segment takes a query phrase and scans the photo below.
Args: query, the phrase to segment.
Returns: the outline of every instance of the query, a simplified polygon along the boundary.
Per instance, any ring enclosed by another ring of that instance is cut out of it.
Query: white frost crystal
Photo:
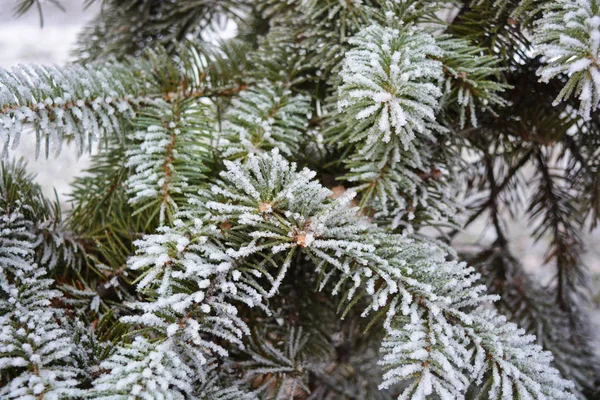
[[[356,120],[372,122],[372,126],[367,133],[367,144],[378,142],[388,143],[393,140],[399,140],[399,144],[391,143],[406,150],[410,150],[410,144],[418,134],[427,134],[435,124],[435,114],[438,107],[438,98],[443,94],[439,86],[442,75],[442,63],[431,58],[442,54],[433,37],[422,34],[410,29],[400,30],[373,25],[364,29],[348,41],[355,47],[346,53],[341,74],[343,82],[339,89],[338,107],[340,111],[354,115]]]
[[[538,70],[541,81],[546,82],[560,74],[566,74],[568,78],[567,82],[555,101],[556,105],[575,94],[580,102],[579,112],[585,120],[589,120],[592,112],[599,108],[600,102],[600,58],[599,54],[600,44],[600,3],[595,0],[558,0],[548,5],[549,9],[537,23],[537,30],[534,39],[537,54],[542,55],[546,64]]]

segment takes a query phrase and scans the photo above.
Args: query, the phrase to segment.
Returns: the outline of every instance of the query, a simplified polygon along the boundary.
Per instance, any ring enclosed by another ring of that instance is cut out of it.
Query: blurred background
[[[49,0],[43,1],[43,12],[44,26],[40,27],[40,15],[35,7],[19,18],[14,17],[15,0],[0,0],[0,67],[7,68],[22,63],[63,64],[72,60],[71,52],[75,45],[78,33],[100,10],[101,0],[94,1],[86,8],[86,0],[60,0],[66,11],[62,11]],[[88,156],[77,157],[76,151],[66,146],[58,158],[51,157],[47,160],[42,156],[36,160],[33,135],[23,135],[20,145],[12,155],[25,158],[28,162],[29,169],[34,173],[48,195],[53,196],[55,189],[65,209],[70,208],[68,201],[69,186],[74,176],[81,173],[88,163]],[[509,228],[510,241],[513,254],[520,258],[528,271],[541,281],[548,281],[554,272],[554,266],[545,264],[544,259],[546,246],[542,243],[534,244],[529,234],[526,218],[516,218]],[[593,311],[597,325],[600,325],[600,237],[600,229],[583,236],[588,249],[584,259],[591,270],[594,283],[594,291],[595,307]],[[495,236],[487,228],[487,216],[485,215],[457,238],[456,247],[484,244],[494,240]]]

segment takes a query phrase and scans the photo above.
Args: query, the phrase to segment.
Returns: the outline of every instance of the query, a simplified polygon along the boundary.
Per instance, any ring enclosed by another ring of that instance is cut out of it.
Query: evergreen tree
[[[600,4],[593,0],[484,0],[439,2],[419,0],[103,0],[101,13],[79,37],[75,62],[62,66],[22,65],[0,70],[0,139],[3,157],[0,184],[0,397],[28,399],[96,398],[101,399],[593,399],[598,395],[598,363],[589,312],[589,274],[582,260],[584,230],[593,229],[600,218]],[[21,162],[8,161],[22,134],[36,136],[36,156],[58,157],[66,142],[80,152],[93,152],[90,167],[73,182],[72,208],[64,217],[57,202],[46,199]],[[511,251],[505,224],[523,213],[531,223],[531,237],[548,244],[546,262],[556,270],[552,280],[543,285],[529,275]],[[458,253],[453,248],[455,234],[484,215],[496,239],[489,247]],[[208,41],[229,20],[237,25],[237,36],[231,40]],[[41,0],[17,0],[16,14],[45,6]]]

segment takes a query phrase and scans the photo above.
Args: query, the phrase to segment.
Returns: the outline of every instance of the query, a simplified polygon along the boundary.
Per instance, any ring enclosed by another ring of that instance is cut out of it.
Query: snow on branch
[[[537,54],[542,56],[546,65],[542,66],[538,71],[541,81],[545,82],[564,74],[568,78],[563,88],[555,100],[555,105],[576,95],[580,102],[579,113],[585,120],[590,120],[592,111],[598,109],[600,102],[600,3],[595,0],[559,0],[549,4],[542,18],[538,21],[536,26],[537,30],[534,39]]]
[[[266,81],[258,84],[253,88],[243,92],[233,103],[225,118],[224,128],[225,136],[222,144],[223,156],[227,158],[243,156],[277,148],[283,153],[289,156],[299,151],[301,142],[306,141],[305,133],[311,111],[310,100],[307,96],[298,94],[294,95],[291,90],[286,88],[280,83],[271,83]]]
[[[366,287],[373,300],[370,308],[364,311],[364,316],[382,309],[386,312],[384,326],[388,334],[382,344],[383,358],[380,363],[387,369],[381,388],[387,388],[399,382],[409,382],[401,398],[420,399],[435,393],[444,399],[462,398],[469,387],[476,385],[476,391],[493,398],[510,393],[507,398],[513,398],[513,394],[520,398],[541,399],[576,399],[570,391],[574,385],[561,377],[559,372],[550,365],[553,356],[534,343],[535,338],[488,309],[487,305],[498,298],[487,294],[485,286],[478,283],[479,275],[464,263],[446,261],[447,254],[435,245],[415,241],[402,236],[381,235],[377,255],[386,262],[357,268],[350,277],[353,281]]]
[[[468,40],[445,37],[437,41],[445,53],[441,59],[444,67],[445,80],[444,95],[444,100],[456,104],[459,109],[459,124],[461,128],[465,126],[467,113],[469,115],[470,125],[474,127],[478,127],[477,114],[479,109],[490,112],[495,115],[494,108],[502,107],[507,103],[499,94],[511,86],[500,82],[500,74],[502,70],[499,65],[501,60],[497,57],[485,54],[481,48],[471,44]]]
[[[370,158],[374,155],[384,154],[386,159],[391,153],[394,160],[398,160],[402,151],[418,155],[414,142],[424,139],[431,139],[431,131],[443,129],[436,121],[436,113],[439,105],[438,100],[442,94],[440,83],[442,76],[442,64],[432,57],[441,57],[443,53],[432,37],[409,28],[400,30],[373,25],[364,29],[348,41],[354,46],[346,54],[341,75],[343,82],[339,89],[338,110],[355,122],[347,122],[351,126],[349,139],[353,142],[365,142],[361,152]]]
[[[40,147],[45,144],[46,157],[52,147],[57,155],[65,138],[74,138],[80,153],[88,150],[92,142],[97,141],[105,135],[114,134],[121,134],[121,120],[133,117],[135,107],[144,102],[150,89],[147,85],[148,76],[134,63],[106,63],[86,66],[73,64],[61,68],[32,65],[28,66],[22,65],[14,67],[10,70],[0,69],[0,139],[2,143],[4,156],[19,143],[20,136],[26,124],[32,124],[36,133],[37,144],[36,155],[40,153]]]
[[[89,393],[94,399],[111,399],[132,396],[139,398],[151,398],[184,399],[193,395],[193,381],[194,372],[182,359],[183,355],[174,343],[168,340],[163,342],[153,343],[142,337],[137,337],[130,346],[117,348],[114,354],[99,365],[100,369],[109,372],[102,375],[94,382],[94,386]]]
[[[473,383],[490,395],[512,390],[524,398],[574,399],[569,390],[573,385],[550,366],[551,356],[532,343],[533,338],[495,314],[486,310],[486,305],[497,298],[486,294],[485,286],[478,283],[479,275],[463,263],[447,261],[447,254],[436,245],[385,232],[358,216],[356,208],[348,207],[352,194],[330,200],[330,192],[314,180],[315,173],[307,169],[299,170],[274,150],[257,156],[251,154],[245,163],[228,162],[219,182],[204,194],[212,198],[198,213],[205,222],[196,219],[193,225],[178,222],[174,228],[161,228],[163,232],[138,242],[140,253],[130,260],[130,268],[146,271],[140,278],[139,289],[159,295],[154,302],[134,304],[144,315],[125,317],[123,321],[143,325],[174,339],[208,349],[223,358],[229,354],[225,348],[204,338],[213,335],[241,347],[243,336],[249,334],[245,323],[236,316],[234,303],[240,301],[252,306],[261,305],[268,312],[264,300],[276,294],[285,275],[295,264],[295,254],[302,253],[312,260],[316,272],[321,274],[320,287],[342,297],[348,308],[356,305],[354,298],[362,292],[372,300],[362,317],[373,318],[384,313],[386,337],[382,345],[383,356],[381,363],[387,370],[381,388],[387,388],[401,382],[409,383],[403,396],[416,399],[436,393],[443,398],[461,398]],[[252,294],[247,287],[256,288]]]
[[[140,110],[134,122],[136,130],[132,135],[126,154],[126,166],[133,169],[133,173],[126,182],[130,203],[135,206],[138,213],[153,207],[152,215],[159,214],[160,223],[164,224],[166,220],[172,220],[182,203],[186,201],[185,194],[190,194],[188,187],[197,187],[202,177],[202,160],[206,160],[210,154],[210,147],[212,143],[211,126],[203,106],[188,102],[174,102],[156,101],[153,105]]]
[[[239,81],[245,62],[242,58],[244,47],[233,40],[218,49],[193,43],[178,47],[176,55],[169,55],[161,48],[146,51],[143,57],[121,61],[91,63],[86,65],[72,64],[63,67],[31,65],[20,65],[8,70],[0,68],[0,142],[3,158],[7,155],[10,149],[18,146],[21,133],[27,124],[32,125],[36,135],[37,155],[44,144],[46,157],[52,148],[58,155],[65,139],[74,139],[80,153],[91,150],[94,143],[115,135],[122,141],[125,130],[140,108],[153,107],[156,101],[177,102],[204,97],[228,97],[246,89],[246,84]]]
[[[4,203],[0,207],[0,374],[11,373],[15,377],[0,389],[0,397],[8,399],[37,398],[42,397],[51,398],[78,397],[84,393],[78,388],[83,374],[74,357],[77,344],[73,342],[72,333],[64,327],[60,320],[65,315],[63,310],[52,307],[52,302],[61,299],[61,293],[52,289],[53,280],[46,277],[47,271],[34,263],[35,236],[28,231],[32,221],[26,221],[22,212],[25,207],[18,202],[7,207]]]

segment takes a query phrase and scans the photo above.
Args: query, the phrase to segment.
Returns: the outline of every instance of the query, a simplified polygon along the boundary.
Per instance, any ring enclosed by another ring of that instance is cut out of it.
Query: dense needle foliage
[[[73,63],[61,66],[22,65],[0,70],[0,393],[2,399],[325,399],[592,399],[598,397],[598,363],[589,311],[589,274],[583,262],[583,232],[596,226],[600,213],[600,4],[595,0],[483,0],[438,2],[415,0],[100,0],[103,10],[80,36]],[[45,197],[22,162],[9,159],[22,134],[36,136],[36,156],[60,158],[61,151],[93,152],[90,167],[74,181],[69,212]],[[545,263],[556,271],[547,283],[529,275],[512,252],[506,225],[519,216],[529,219],[532,238],[548,246]],[[479,220],[488,220],[494,241],[459,253],[453,249],[455,234]],[[15,14],[46,6],[61,6],[59,0],[17,0]],[[215,32],[227,24],[238,27],[235,39],[215,41]]]

